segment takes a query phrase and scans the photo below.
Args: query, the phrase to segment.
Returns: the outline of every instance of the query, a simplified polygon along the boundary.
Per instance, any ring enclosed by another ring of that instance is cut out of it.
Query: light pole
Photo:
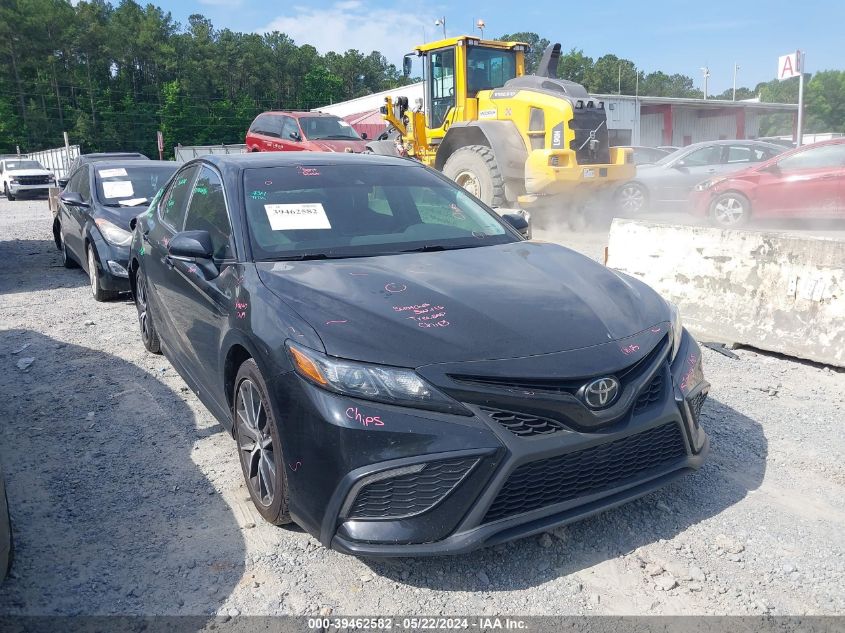
[[[440,18],[436,19],[434,23],[435,26],[442,26],[443,34],[443,39],[446,39],[446,20],[445,16]]]
[[[703,97],[706,101],[708,92],[708,81],[711,74],[709,68],[706,66],[699,69],[702,71],[703,77]]]
[[[481,39],[485,38],[484,37],[484,29],[486,25],[484,20],[479,18],[476,22],[475,26],[480,30],[481,34]]]
[[[739,64],[735,63],[733,71],[733,93],[732,100],[735,101],[736,99],[736,93],[737,75],[737,71],[741,68]]]

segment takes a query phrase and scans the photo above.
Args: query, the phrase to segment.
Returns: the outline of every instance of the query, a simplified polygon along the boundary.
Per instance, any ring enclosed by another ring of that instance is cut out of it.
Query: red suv
[[[272,111],[259,114],[248,129],[245,142],[248,152],[261,151],[306,151],[329,152],[363,152],[366,145],[366,136],[362,137],[345,121],[333,115],[319,112],[282,112]]]
[[[739,226],[751,218],[833,218],[845,219],[845,138],[798,147],[745,170],[705,181],[696,186],[691,201],[696,214],[710,218],[713,223],[720,226]]]

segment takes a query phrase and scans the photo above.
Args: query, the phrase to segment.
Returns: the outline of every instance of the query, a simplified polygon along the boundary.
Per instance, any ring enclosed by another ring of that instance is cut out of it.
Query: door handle
[[[170,270],[174,269],[175,264],[174,260],[168,255],[164,257],[164,263],[166,267]]]
[[[836,174],[827,174],[820,176],[821,181],[822,180],[831,180],[837,178]]]

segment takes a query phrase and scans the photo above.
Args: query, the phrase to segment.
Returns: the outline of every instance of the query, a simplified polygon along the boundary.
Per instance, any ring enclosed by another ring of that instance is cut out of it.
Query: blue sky
[[[610,52],[630,59],[646,72],[658,70],[692,76],[700,88],[702,65],[710,67],[709,93],[718,93],[731,87],[733,63],[739,63],[738,85],[752,86],[775,77],[778,56],[800,48],[806,52],[807,71],[845,68],[845,3],[841,0],[712,0],[700,3],[659,0],[644,2],[609,0],[534,0],[530,2],[449,3],[433,1],[295,0],[289,3],[272,3],[265,0],[152,0],[184,24],[189,14],[200,13],[211,19],[217,28],[256,32],[279,30],[289,34],[300,44],[310,43],[322,52],[355,48],[367,53],[376,48],[395,63],[422,38],[433,39],[441,32],[433,20],[445,15],[448,35],[466,34],[477,17],[486,20],[486,36],[531,30],[553,41],[560,41],[564,49],[580,48],[594,58]]]

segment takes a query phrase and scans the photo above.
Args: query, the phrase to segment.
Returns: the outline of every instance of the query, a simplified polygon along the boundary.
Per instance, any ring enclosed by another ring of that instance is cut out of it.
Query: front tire
[[[87,261],[90,284],[92,295],[96,301],[103,302],[115,298],[117,294],[112,291],[104,290],[101,286],[100,276],[98,270],[96,258],[93,245],[89,244],[87,248]]]
[[[443,168],[443,174],[474,195],[487,205],[493,207],[507,207],[507,198],[505,190],[505,182],[494,153],[491,148],[481,145],[470,145],[456,150],[447,160]]]
[[[711,204],[710,215],[711,221],[717,226],[724,228],[735,228],[746,224],[750,218],[751,212],[751,207],[750,200],[742,194],[735,192],[728,192],[719,195]]]
[[[283,525],[291,522],[288,504],[288,486],[278,427],[269,399],[266,384],[255,361],[249,358],[241,366],[236,377],[233,398],[233,425],[242,471],[251,498],[257,510],[265,520],[274,525]]]
[[[134,298],[138,317],[142,341],[146,350],[154,354],[161,354],[161,346],[159,337],[157,333],[152,312],[149,302],[148,288],[145,276],[139,267],[136,273]]]
[[[4,183],[4,194],[8,201],[13,201],[17,198],[12,194],[10,192],[7,183]]]
[[[644,211],[648,205],[648,192],[642,184],[632,182],[622,185],[616,193],[616,200],[622,211],[629,214],[638,214]]]

